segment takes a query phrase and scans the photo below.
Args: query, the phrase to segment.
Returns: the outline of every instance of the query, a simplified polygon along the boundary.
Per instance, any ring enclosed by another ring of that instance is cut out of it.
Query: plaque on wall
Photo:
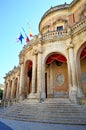
[[[59,73],[56,77],[56,81],[59,86],[61,86],[64,82],[64,75],[60,74]]]

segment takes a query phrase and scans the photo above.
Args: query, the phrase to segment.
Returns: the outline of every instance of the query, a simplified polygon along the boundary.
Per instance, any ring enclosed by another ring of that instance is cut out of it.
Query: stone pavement
[[[5,124],[0,121],[0,130],[13,130],[13,129],[9,127],[9,126]]]
[[[25,122],[12,120],[4,119],[0,118],[0,130],[86,130],[86,125],[68,125],[62,124],[64,125],[60,124],[53,124],[41,123],[29,122]]]

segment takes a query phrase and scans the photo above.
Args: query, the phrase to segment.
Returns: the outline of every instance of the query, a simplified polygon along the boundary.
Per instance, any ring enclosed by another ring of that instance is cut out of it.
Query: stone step
[[[8,107],[3,110],[1,110],[0,115],[3,118],[13,119],[17,120],[26,121],[43,122],[50,123],[58,123],[75,124],[86,124],[86,106],[81,105],[77,105],[73,104],[67,99],[66,98],[64,102],[64,99],[49,99],[45,100],[45,101],[41,103],[37,102],[32,102],[32,100],[30,101],[26,100],[22,102],[18,103],[15,105]]]
[[[68,118],[65,117],[61,118],[63,117],[56,118],[58,117],[54,118],[56,117],[52,118],[48,117],[50,118],[47,118],[42,117],[42,118],[37,117],[33,117],[29,116],[29,118],[25,116],[25,117],[22,118],[22,115],[21,117],[17,116],[10,117],[10,116],[6,118],[11,119],[23,121],[36,122],[50,123],[58,123],[62,124],[60,123],[65,124],[65,123],[68,124],[80,124],[78,125],[82,124],[80,125],[85,124],[86,126],[86,119],[85,121],[86,118],[76,119],[78,118],[69,118],[67,117]]]

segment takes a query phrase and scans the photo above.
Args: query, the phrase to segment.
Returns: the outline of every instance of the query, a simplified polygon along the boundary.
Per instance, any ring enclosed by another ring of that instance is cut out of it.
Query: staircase
[[[21,102],[7,108],[3,109],[0,110],[0,117],[2,118],[16,120],[31,122],[37,122],[48,123],[52,123],[69,124],[73,124],[78,125],[76,124],[82,125],[86,124],[86,106],[84,105],[77,105],[73,104],[68,100],[70,99],[64,98],[58,98],[60,99],[54,98],[56,99],[47,99],[43,102],[41,103],[33,101],[34,102],[27,100],[25,100]]]

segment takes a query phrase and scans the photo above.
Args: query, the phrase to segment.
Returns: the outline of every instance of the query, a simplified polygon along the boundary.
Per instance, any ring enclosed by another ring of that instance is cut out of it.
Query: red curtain
[[[86,55],[86,48],[84,48],[84,49],[81,53],[80,58],[83,59]]]
[[[62,62],[66,62],[68,60],[62,55],[58,54],[54,54],[49,57],[48,58],[46,62],[46,64],[49,64],[56,60]]]
[[[30,61],[28,65],[28,73],[31,68],[32,66],[32,61]]]

